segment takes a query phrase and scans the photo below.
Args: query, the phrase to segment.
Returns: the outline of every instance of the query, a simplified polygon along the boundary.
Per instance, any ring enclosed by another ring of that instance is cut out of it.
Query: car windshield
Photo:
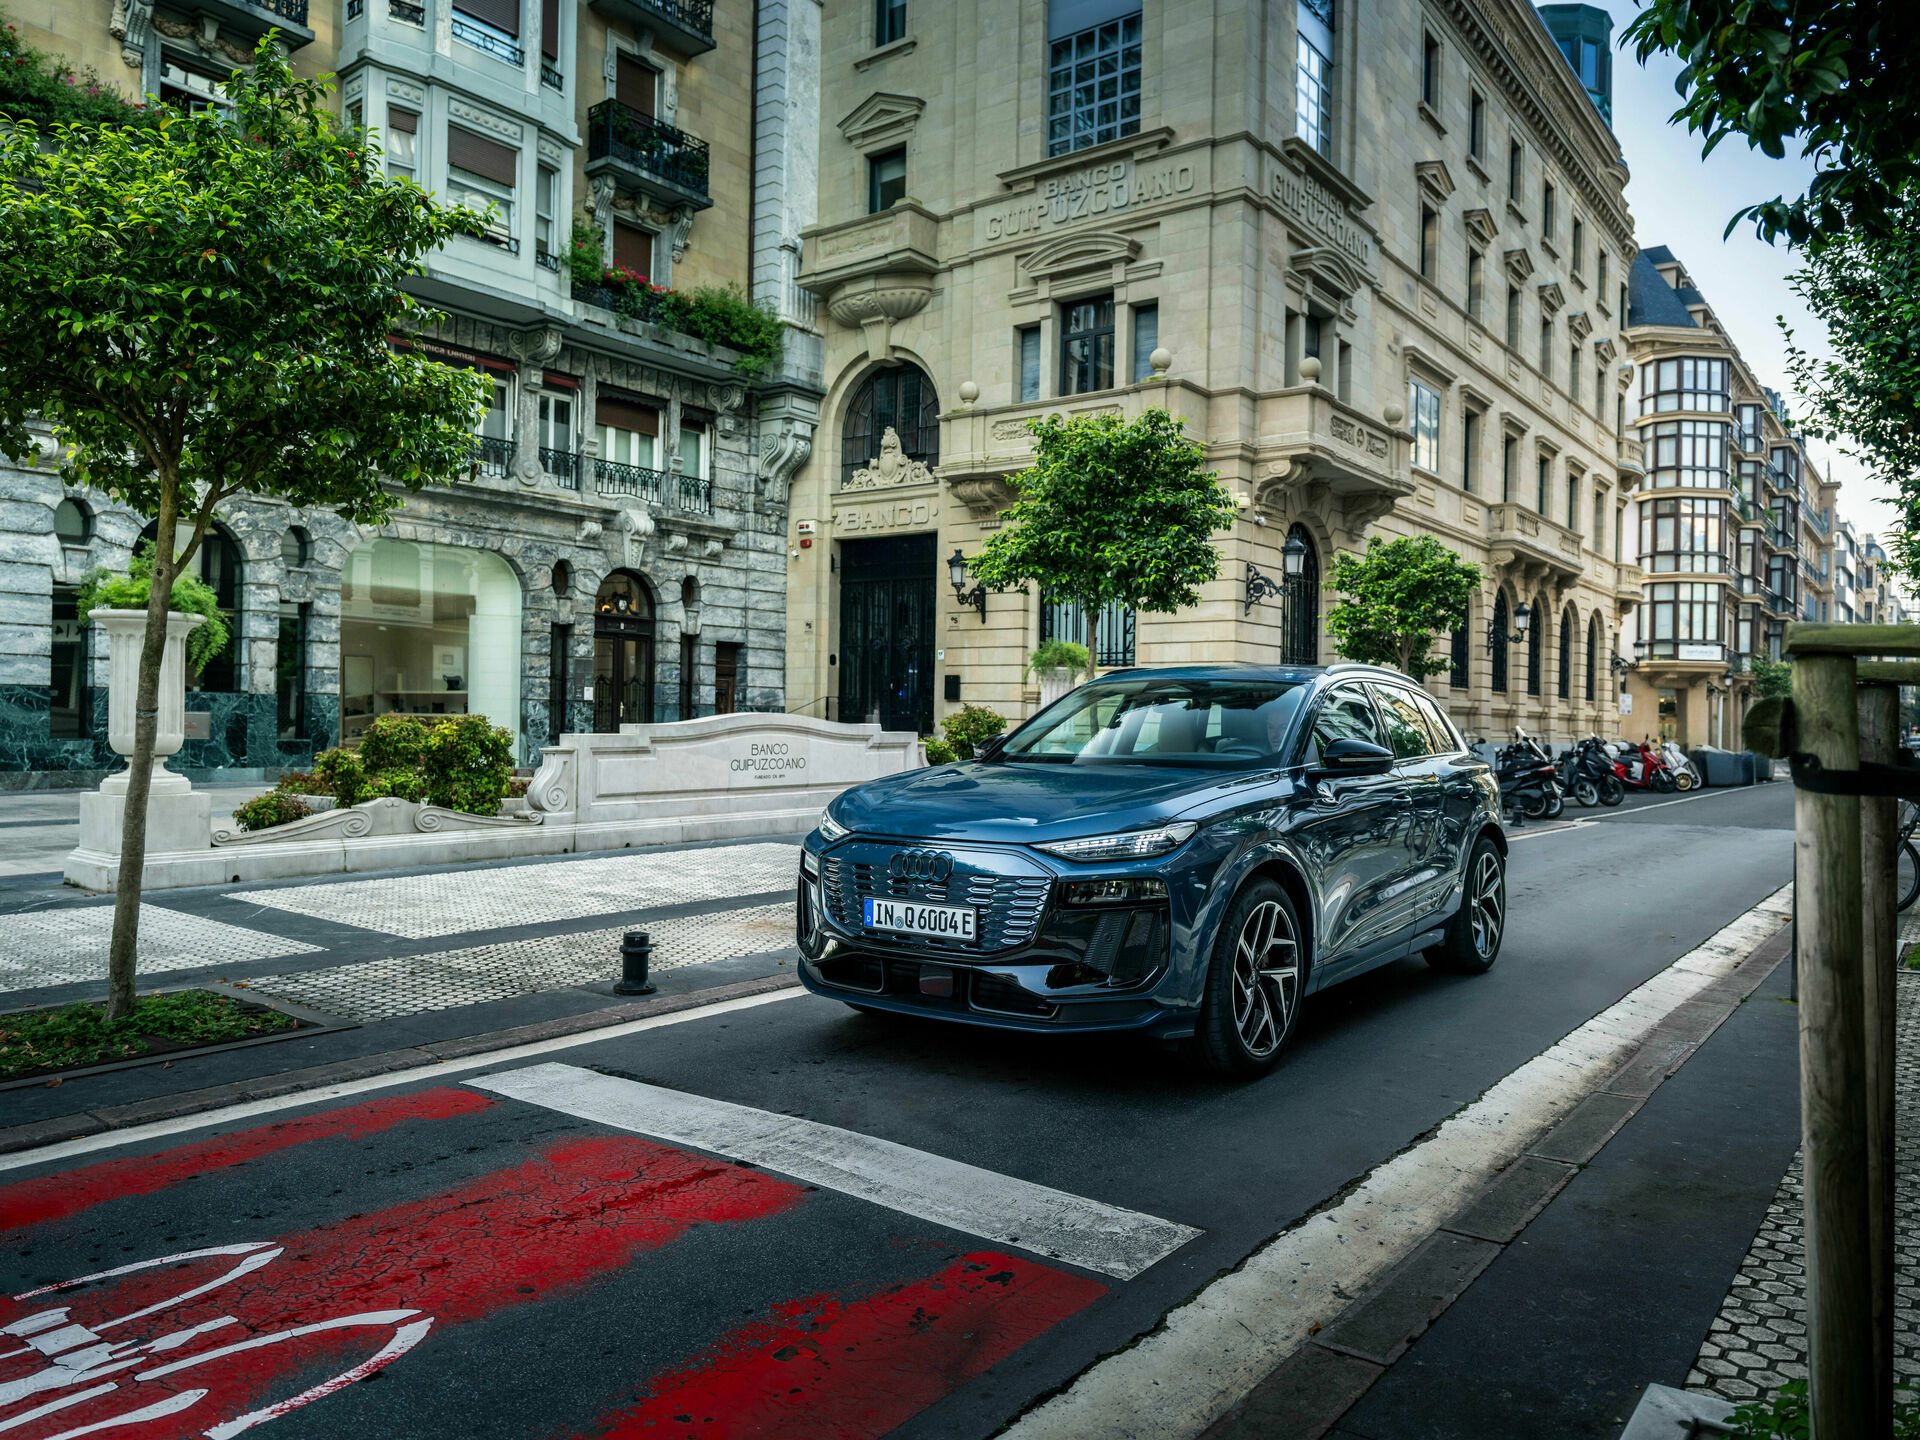
[[[1308,687],[1302,682],[1286,680],[1230,681],[1147,677],[1081,687],[1014,734],[1000,756],[1015,762],[1176,764],[1226,768],[1254,767],[1275,762]]]

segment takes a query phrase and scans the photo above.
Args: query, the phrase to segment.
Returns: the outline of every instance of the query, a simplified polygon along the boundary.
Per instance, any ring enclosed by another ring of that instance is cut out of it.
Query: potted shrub
[[[1086,646],[1070,641],[1054,638],[1043,641],[1030,657],[1026,671],[1027,675],[1037,675],[1040,687],[1040,707],[1044,708],[1059,699],[1072,689],[1081,677],[1091,677],[1091,657]]]

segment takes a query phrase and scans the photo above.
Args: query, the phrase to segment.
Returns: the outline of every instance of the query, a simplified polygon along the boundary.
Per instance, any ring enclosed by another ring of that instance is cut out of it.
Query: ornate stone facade
[[[912,7],[906,40],[876,49],[864,11],[828,8],[821,36],[823,111],[819,223],[804,233],[801,283],[826,310],[823,423],[794,485],[789,527],[788,684],[838,718],[862,719],[923,669],[933,672],[923,725],[969,701],[1018,716],[1039,702],[1025,663],[1047,624],[1039,594],[990,594],[981,617],[948,586],[947,565],[1001,524],[1036,416],[1171,410],[1203,446],[1237,504],[1238,521],[1217,537],[1221,571],[1194,608],[1113,628],[1140,664],[1335,658],[1317,616],[1247,599],[1256,576],[1278,578],[1289,533],[1309,538],[1321,570],[1374,535],[1434,534],[1484,571],[1485,585],[1466,628],[1462,673],[1428,682],[1466,730],[1493,735],[1517,723],[1559,739],[1612,726],[1611,638],[1640,585],[1614,544],[1628,452],[1616,411],[1619,314],[1611,290],[1635,254],[1620,150],[1533,8],[1521,0],[1346,0],[1314,5],[1308,24],[1332,24],[1325,114],[1301,116],[1296,4],[1249,6],[1218,0],[1139,7],[1138,120],[1079,148],[1050,147],[1050,8],[1038,0],[985,0],[975,7]],[[901,675],[876,686],[859,642],[871,608],[869,573],[911,536],[923,536],[933,633]],[[1543,645],[1515,650],[1500,689],[1486,640],[1497,601],[1509,614],[1522,600],[1541,616]],[[904,197],[870,214],[880,173],[905,138]],[[889,495],[916,456],[935,485],[886,505],[847,502]],[[908,375],[937,396],[937,416],[909,414]],[[1125,4],[1100,10],[1124,26]]]

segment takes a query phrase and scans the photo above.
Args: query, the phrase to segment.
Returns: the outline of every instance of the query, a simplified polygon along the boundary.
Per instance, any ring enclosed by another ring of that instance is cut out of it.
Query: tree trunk
[[[166,640],[172,583],[175,575],[174,550],[178,516],[177,480],[163,476],[162,501],[159,509],[145,631],[139,661],[135,713],[135,742],[126,791],[121,850],[109,960],[109,990],[106,1018],[118,1020],[133,1010],[147,815],[157,728],[158,687]]]
[[[1085,642],[1088,655],[1088,663],[1084,679],[1091,680],[1098,671],[1097,629],[1101,606],[1087,602],[1085,606]]]

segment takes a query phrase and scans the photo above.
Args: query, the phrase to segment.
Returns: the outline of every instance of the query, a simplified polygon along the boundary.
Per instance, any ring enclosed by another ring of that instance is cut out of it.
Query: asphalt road
[[[862,1016],[820,997],[797,996],[420,1084],[396,1086],[0,1173],[0,1281],[0,1423],[21,1440],[45,1440],[133,1410],[150,1417],[113,1435],[229,1434],[272,1417],[275,1436],[730,1436],[734,1435],[980,1437],[1153,1327],[1165,1312],[1790,879],[1792,789],[1775,785],[1580,815],[1596,823],[1515,838],[1506,951],[1487,977],[1444,977],[1405,961],[1313,999],[1286,1064],[1262,1082],[1230,1088],[1195,1079],[1170,1055],[1129,1042],[1018,1037]],[[63,1282],[139,1266],[80,1287]]]

